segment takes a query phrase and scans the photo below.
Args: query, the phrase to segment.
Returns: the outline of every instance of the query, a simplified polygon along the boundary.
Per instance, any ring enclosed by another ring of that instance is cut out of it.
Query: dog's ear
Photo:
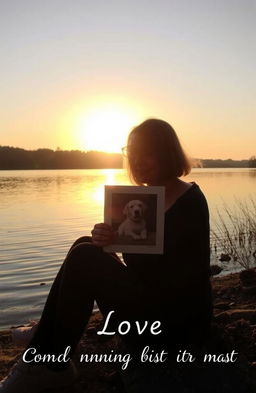
[[[127,203],[124,208],[123,210],[123,214],[127,216],[128,214],[128,203]]]

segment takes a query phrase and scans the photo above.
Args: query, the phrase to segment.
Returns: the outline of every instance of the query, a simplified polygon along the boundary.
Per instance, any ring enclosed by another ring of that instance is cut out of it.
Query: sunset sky
[[[221,158],[246,159],[256,154],[256,122],[255,118],[256,98],[256,0],[250,0],[39,0],[9,0],[0,2],[1,87],[0,124],[0,144],[30,149],[47,148],[118,151],[125,144],[128,129],[149,117],[163,118],[172,124],[189,154],[199,158]]]

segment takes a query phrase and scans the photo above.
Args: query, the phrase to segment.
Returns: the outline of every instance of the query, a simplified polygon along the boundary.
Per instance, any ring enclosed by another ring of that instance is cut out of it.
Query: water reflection
[[[30,316],[34,318],[39,316],[47,294],[53,279],[71,243],[78,237],[89,234],[94,224],[103,221],[104,184],[130,184],[129,180],[123,170],[46,170],[44,171],[0,171],[0,213],[1,217],[0,236],[0,266],[1,272],[0,285],[2,289],[0,296],[0,308],[1,316],[0,327],[26,322]],[[197,182],[205,194],[209,204],[211,219],[213,224],[217,208],[221,208],[223,201],[230,207],[235,206],[235,199],[243,199],[255,193],[256,175],[256,170],[238,169],[217,169],[196,169],[184,180]],[[47,284],[40,287],[41,281]]]
[[[256,175],[256,168],[253,168],[249,170],[249,176],[254,177],[255,179]]]

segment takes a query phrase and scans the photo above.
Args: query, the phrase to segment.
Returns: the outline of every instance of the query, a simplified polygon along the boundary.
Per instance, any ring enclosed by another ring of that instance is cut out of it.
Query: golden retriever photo
[[[111,226],[116,236],[114,243],[108,246],[104,247],[104,251],[109,252],[136,253],[161,254],[163,251],[164,229],[164,187],[154,186],[139,186],[105,185],[104,222]]]
[[[144,202],[140,200],[131,200],[126,204],[124,208],[123,213],[127,218],[119,225],[118,229],[118,233],[119,237],[124,236],[131,236],[134,240],[147,239],[147,229],[146,225],[145,216],[146,206]]]

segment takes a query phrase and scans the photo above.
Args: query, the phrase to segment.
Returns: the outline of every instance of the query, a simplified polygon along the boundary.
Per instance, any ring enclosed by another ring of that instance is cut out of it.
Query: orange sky
[[[125,144],[127,133],[132,126],[149,117],[163,118],[172,124],[189,154],[199,158],[222,158],[245,159],[256,153],[255,110],[255,4],[249,0],[213,2],[205,0],[187,1],[138,1],[121,2],[116,0],[87,2],[53,1],[35,2],[31,0],[20,2],[2,2],[0,6],[0,28],[2,58],[1,69],[0,144],[32,149],[44,147],[50,148],[118,151]]]

